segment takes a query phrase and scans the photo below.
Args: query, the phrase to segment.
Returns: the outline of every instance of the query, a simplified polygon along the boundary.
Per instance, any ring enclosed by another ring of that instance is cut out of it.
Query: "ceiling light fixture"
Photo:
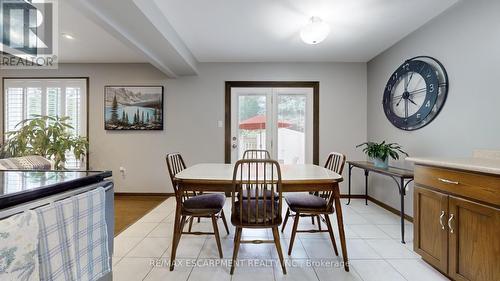
[[[68,33],[61,33],[61,35],[65,38],[70,40],[74,40],[75,38],[75,37]]]
[[[329,25],[321,20],[321,18],[312,16],[310,19],[309,24],[303,27],[300,33],[301,38],[305,43],[313,45],[317,44],[323,41],[328,36],[330,29]]]

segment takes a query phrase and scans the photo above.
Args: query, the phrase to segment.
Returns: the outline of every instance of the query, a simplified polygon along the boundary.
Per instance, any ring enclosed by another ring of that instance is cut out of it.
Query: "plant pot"
[[[390,159],[386,158],[387,159],[383,160],[379,158],[373,158],[373,162],[375,167],[383,169],[388,169],[389,165],[388,164],[388,160]]]

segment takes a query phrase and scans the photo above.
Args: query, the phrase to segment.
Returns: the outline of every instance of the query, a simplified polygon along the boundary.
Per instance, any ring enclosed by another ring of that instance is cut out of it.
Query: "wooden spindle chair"
[[[269,151],[260,149],[248,149],[250,150],[245,150],[243,154],[242,159],[271,159]]]
[[[289,246],[288,255],[291,255],[294,241],[297,232],[317,233],[318,232],[329,232],[330,237],[336,254],[338,257],[338,252],[334,236],[332,225],[329,217],[334,211],[333,203],[334,204],[333,190],[315,192],[311,194],[292,194],[285,196],[288,207],[282,227],[282,232],[283,232],[289,217],[294,216],[294,222]],[[345,155],[335,152],[329,153],[329,155],[324,167],[331,170],[336,173],[342,174],[346,159]],[[318,229],[304,230],[298,230],[299,217],[311,217],[314,224],[314,218],[317,218],[318,224]],[[327,230],[322,230],[321,225],[321,221],[325,222],[327,226]],[[292,211],[295,214],[291,214]]]
[[[186,168],[185,162],[179,153],[167,154],[166,159],[168,170],[175,193],[176,203],[181,206],[181,220],[178,228],[174,230],[174,243],[171,252],[171,261],[170,270],[173,270],[176,252],[180,239],[183,234],[200,235],[204,235],[209,234],[214,235],[216,240],[220,258],[224,258],[217,224],[217,220],[221,218],[228,235],[229,231],[223,208],[225,201],[225,195],[221,194],[202,194],[195,192],[183,191],[174,176]],[[192,222],[194,218],[210,218],[212,222],[213,232],[206,232],[192,231]],[[187,221],[191,221],[187,232],[183,231],[185,225]]]
[[[242,159],[271,159],[269,151],[260,149],[250,149],[244,151]],[[243,197],[251,196],[249,197],[254,198],[257,196],[255,192],[257,190],[253,189],[246,192],[243,192]],[[266,195],[269,199],[271,196],[270,191],[268,190],[262,190],[262,189],[259,191],[266,192]],[[260,200],[261,198],[262,200],[263,196],[261,193],[258,196]],[[277,194],[276,193],[274,198],[278,198]]]
[[[282,193],[281,170],[278,161],[267,159],[243,159],[236,162],[233,173],[233,189],[231,193],[232,201],[232,209],[231,222],[236,228],[234,240],[234,248],[231,269],[231,276],[234,272],[238,251],[241,243],[274,243],[282,266],[283,273],[287,274],[280,242],[278,227],[282,222],[282,217],[281,213],[282,205]],[[242,232],[243,228],[264,229],[268,228],[272,229],[274,240],[241,240]],[[243,197],[244,192],[250,193],[253,190],[257,194],[263,194],[263,197]],[[262,192],[262,190],[270,190],[269,197],[267,192]],[[277,200],[274,196],[278,196]]]

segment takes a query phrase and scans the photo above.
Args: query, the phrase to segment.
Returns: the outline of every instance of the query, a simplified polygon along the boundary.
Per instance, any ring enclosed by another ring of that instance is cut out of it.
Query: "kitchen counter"
[[[0,171],[0,210],[16,205],[22,204],[33,200],[38,199],[63,192],[100,182],[112,176],[111,171],[12,171]]]
[[[461,170],[472,171],[482,173],[500,175],[500,159],[493,158],[471,157],[459,158],[431,157],[409,157],[404,160],[406,160],[421,165],[435,166]]]

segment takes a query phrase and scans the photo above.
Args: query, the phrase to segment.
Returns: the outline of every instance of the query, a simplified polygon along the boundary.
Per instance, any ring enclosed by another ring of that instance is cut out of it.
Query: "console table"
[[[368,205],[368,177],[370,172],[371,172],[387,176],[393,179],[396,183],[400,196],[400,200],[401,208],[400,212],[401,220],[401,241],[404,245],[405,242],[404,237],[405,226],[404,228],[404,197],[406,194],[406,188],[409,183],[414,179],[413,171],[405,169],[394,167],[389,167],[386,169],[375,167],[373,163],[366,161],[347,161],[349,167],[348,171],[349,176],[348,185],[348,193],[349,197],[347,205],[351,204],[350,203],[351,191],[351,172],[354,167],[364,170],[365,180],[365,204]]]

